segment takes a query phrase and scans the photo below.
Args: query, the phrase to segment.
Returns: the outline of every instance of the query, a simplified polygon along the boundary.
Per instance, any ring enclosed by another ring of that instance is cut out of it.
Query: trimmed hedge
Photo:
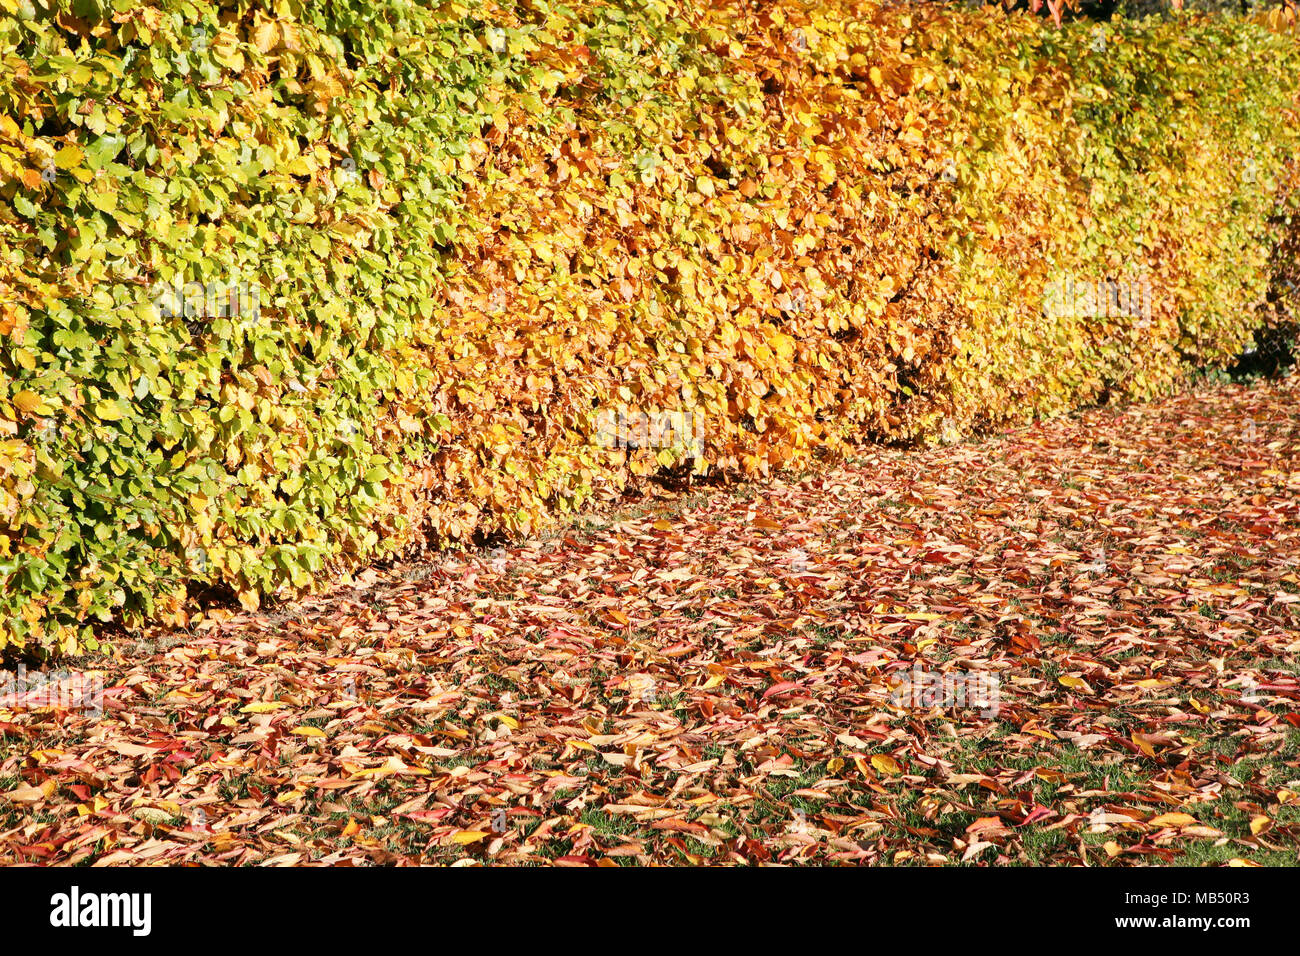
[[[841,2],[695,5],[669,2],[445,4],[432,10],[407,0],[79,1],[54,18],[39,0],[0,1],[0,644],[46,653],[95,648],[101,621],[184,620],[187,594],[227,588],[248,605],[389,552],[490,532],[525,533],[605,489],[665,468],[758,475],[866,440],[939,440],[1113,396],[1144,397],[1175,387],[1193,368],[1229,362],[1267,315],[1294,316],[1294,291],[1269,281],[1294,272],[1300,55],[1295,38],[1247,21],[1191,18],[1055,30],[1027,17]],[[600,438],[613,412],[691,416],[703,441],[609,448]],[[1105,289],[1109,280],[1145,284],[1151,309],[1092,301],[1044,309],[1045,289]]]

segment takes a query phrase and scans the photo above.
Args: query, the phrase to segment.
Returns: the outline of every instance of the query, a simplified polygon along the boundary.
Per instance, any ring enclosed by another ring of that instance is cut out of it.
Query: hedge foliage
[[[423,4],[408,0],[0,0],[0,644],[47,652],[95,649],[102,621],[185,620],[187,594],[228,589],[248,604],[395,550],[494,532],[525,533],[606,489],[667,467],[757,476],[863,440],[940,439],[1113,396],[1147,396],[1176,385],[1193,367],[1224,363],[1250,340],[1264,298],[1291,309],[1270,278],[1292,268],[1283,238],[1296,202],[1298,44],[1258,23],[1190,18],[1054,30],[1032,19],[929,9],[883,9],[868,1],[689,4],[656,0]],[[595,439],[612,409],[692,413],[704,440],[698,459],[678,447],[608,448]],[[1089,302],[1045,310],[1044,291],[1122,279],[1149,284],[1150,313]]]

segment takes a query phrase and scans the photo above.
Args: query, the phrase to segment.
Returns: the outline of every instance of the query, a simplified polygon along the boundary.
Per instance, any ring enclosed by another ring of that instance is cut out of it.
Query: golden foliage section
[[[579,504],[590,488],[673,465],[671,453],[604,451],[592,444],[597,411],[624,404],[652,410],[690,407],[706,421],[704,467],[758,476],[849,440],[951,437],[1011,419],[1054,413],[1108,396],[1149,397],[1177,383],[1197,364],[1225,361],[1248,342],[1277,230],[1264,227],[1294,133],[1275,124],[1295,95],[1293,47],[1219,23],[1107,26],[1104,33],[1044,31],[1032,18],[984,18],[935,11],[889,12],[872,3],[837,3],[816,13],[794,4],[672,7],[672,15],[648,24],[643,50],[670,31],[706,41],[696,60],[620,64],[611,50],[570,49],[559,59],[577,80],[546,102],[566,117],[558,133],[519,107],[503,113],[488,134],[483,186],[471,186],[471,203],[496,215],[481,244],[464,248],[463,310],[445,327],[462,354],[432,367],[455,370],[440,400],[457,428],[435,491],[434,526],[457,535],[474,528],[526,530],[537,517]],[[1134,315],[1088,301],[1054,315],[1044,310],[1045,287],[1062,277],[1141,288]],[[657,73],[612,114],[600,94],[615,75]],[[1204,53],[1218,43],[1234,51],[1212,67]],[[493,290],[509,302],[504,315],[491,313]]]
[[[600,411],[624,405],[657,413],[688,408],[701,424],[708,454],[693,465],[756,475],[806,458],[812,448],[891,428],[892,356],[916,365],[942,350],[943,300],[934,293],[942,203],[941,158],[922,132],[942,108],[913,95],[905,24],[881,21],[874,4],[844,4],[831,20],[790,20],[780,5],[753,15],[744,4],[646,22],[641,56],[628,62],[628,45],[554,51],[566,85],[533,114],[522,102],[507,103],[478,147],[465,201],[488,216],[486,228],[460,248],[429,369],[441,382],[434,405],[453,420],[453,434],[438,467],[434,526],[455,535],[483,526],[522,530],[556,504],[575,507],[601,480],[615,483],[677,463],[670,450],[606,450],[592,443]],[[702,39],[692,57],[665,61],[658,49]],[[628,74],[643,80],[624,92],[618,86]]]
[[[1246,343],[1289,261],[1287,164],[1297,152],[1295,39],[1264,24],[1209,20],[1050,29],[1033,19],[934,9],[883,9],[876,1],[577,4],[202,3],[162,0],[124,12],[39,15],[42,3],[0,0],[0,369],[0,572],[6,643],[65,649],[95,645],[95,621],[186,618],[188,594],[217,588],[249,604],[397,549],[497,532],[525,533],[599,493],[664,469],[759,477],[866,440],[938,440],[1112,396],[1148,396],[1175,385],[1195,366],[1225,362]],[[235,278],[257,290],[261,316],[190,314],[156,289],[221,286]],[[1109,308],[1096,296],[1065,309],[1044,306],[1063,281],[1070,290],[1130,283],[1151,290],[1139,310]],[[694,440],[609,441],[610,419],[659,420],[690,420]]]

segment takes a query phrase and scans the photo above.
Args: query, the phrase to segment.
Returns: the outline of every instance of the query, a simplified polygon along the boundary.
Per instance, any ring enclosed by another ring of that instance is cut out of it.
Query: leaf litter
[[[866,447],[859,458],[809,475],[705,494],[647,489],[637,505],[548,537],[365,573],[360,581],[277,611],[239,612],[184,632],[159,630],[79,666],[103,676],[103,710],[0,709],[0,863],[269,865],[730,863],[1204,865],[1296,864],[1300,859],[1300,540],[1299,377],[1276,382],[1195,390],[1152,405],[1094,409],[970,442],[923,450]],[[899,694],[920,676],[996,687],[996,701]]]

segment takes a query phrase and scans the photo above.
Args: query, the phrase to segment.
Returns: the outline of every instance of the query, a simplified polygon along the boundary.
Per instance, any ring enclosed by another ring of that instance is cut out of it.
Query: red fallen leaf
[[[1282,715],[1282,718],[1294,726],[1300,727],[1300,713],[1290,712]]]
[[[49,858],[53,856],[54,852],[54,848],[46,846],[34,845],[27,846],[15,847],[16,851],[25,855],[43,858]]]
[[[164,753],[176,751],[183,751],[186,747],[190,746],[189,742],[182,740],[156,740],[146,743],[147,747],[159,753]]]
[[[982,817],[969,824],[964,832],[969,833],[983,833],[993,831],[1005,830],[1006,828],[1001,818],[996,816]]]
[[[1019,655],[1041,650],[1041,644],[1037,637],[1031,633],[1026,632],[1016,634],[1011,638],[1010,645],[1013,650]]]
[[[1141,748],[1135,743],[1127,738],[1118,735],[1106,734],[1107,741],[1112,745],[1120,747],[1132,754],[1138,754],[1142,753]]]
[[[794,761],[792,757],[786,753],[782,755],[766,761],[757,768],[760,772],[767,773],[778,771],[788,770],[793,765]]]
[[[1031,810],[1018,825],[1023,826],[1031,824],[1048,817],[1056,816],[1055,812],[1049,808],[1041,806],[1034,806]]]
[[[798,689],[802,689],[802,685],[797,682],[784,681],[773,685],[764,692],[763,699],[788,693],[793,690]]]
[[[690,833],[708,833],[708,828],[700,824],[678,819],[666,819],[653,822],[649,825],[653,829],[660,829],[675,830]]]

